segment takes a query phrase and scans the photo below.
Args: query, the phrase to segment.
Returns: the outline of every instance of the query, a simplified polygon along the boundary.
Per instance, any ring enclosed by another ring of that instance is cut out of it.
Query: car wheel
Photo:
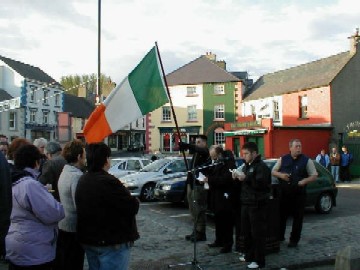
[[[140,200],[144,202],[154,201],[155,199],[154,195],[155,183],[149,183],[145,185],[144,186],[141,192],[140,196]]]
[[[330,213],[331,210],[333,206],[333,200],[331,194],[327,193],[322,193],[318,198],[315,208],[318,213],[326,214]]]

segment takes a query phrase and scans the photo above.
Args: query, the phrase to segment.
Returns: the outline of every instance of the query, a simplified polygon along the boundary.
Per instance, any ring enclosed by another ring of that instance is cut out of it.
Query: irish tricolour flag
[[[106,137],[139,118],[158,108],[169,101],[165,86],[164,79],[162,75],[160,63],[156,45],[146,55],[133,71],[123,80],[121,84],[114,88],[108,97],[94,110],[84,128],[84,133],[87,143],[93,143],[102,141]]]

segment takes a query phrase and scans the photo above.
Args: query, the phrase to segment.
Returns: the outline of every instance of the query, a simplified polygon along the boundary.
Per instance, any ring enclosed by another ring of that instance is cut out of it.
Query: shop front
[[[271,118],[261,119],[257,120],[250,117],[245,117],[234,123],[225,123],[224,130],[226,148],[232,150],[236,156],[241,156],[240,152],[242,145],[246,142],[255,142],[258,146],[260,155],[265,158],[277,158],[289,152],[289,142],[293,139],[299,139],[302,143],[302,152],[312,158],[315,158],[318,153],[320,153],[321,149],[329,149],[329,145],[331,140],[332,127],[326,126],[274,126]]]
[[[180,135],[180,138],[178,132],[176,128],[172,127],[159,127],[160,139],[160,151],[163,153],[171,153],[179,151],[179,145],[180,139],[181,136],[181,141],[189,143],[195,142],[195,137],[199,134],[200,126],[195,126],[191,127],[179,127]]]

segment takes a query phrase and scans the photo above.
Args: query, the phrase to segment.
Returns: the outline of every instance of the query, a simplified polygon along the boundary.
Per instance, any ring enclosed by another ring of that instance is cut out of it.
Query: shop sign
[[[261,121],[257,120],[252,121],[240,122],[235,123],[231,123],[231,129],[247,128],[256,127],[261,127]]]

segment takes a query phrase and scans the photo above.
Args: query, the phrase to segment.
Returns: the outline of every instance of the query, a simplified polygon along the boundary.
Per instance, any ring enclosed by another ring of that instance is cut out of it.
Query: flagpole
[[[175,112],[171,97],[168,86],[162,62],[159,51],[158,46],[156,41],[155,44],[157,52],[159,59],[160,64],[166,89],[169,99],[170,106],[172,111],[177,132],[180,142],[182,142],[179,128]],[[183,149],[181,150],[184,160],[187,171],[189,171],[189,168],[185,153],[185,152]]]
[[[101,69],[101,0],[98,0],[98,58],[97,77],[97,82],[96,97],[95,101],[96,105],[99,105],[100,101],[100,87]]]

